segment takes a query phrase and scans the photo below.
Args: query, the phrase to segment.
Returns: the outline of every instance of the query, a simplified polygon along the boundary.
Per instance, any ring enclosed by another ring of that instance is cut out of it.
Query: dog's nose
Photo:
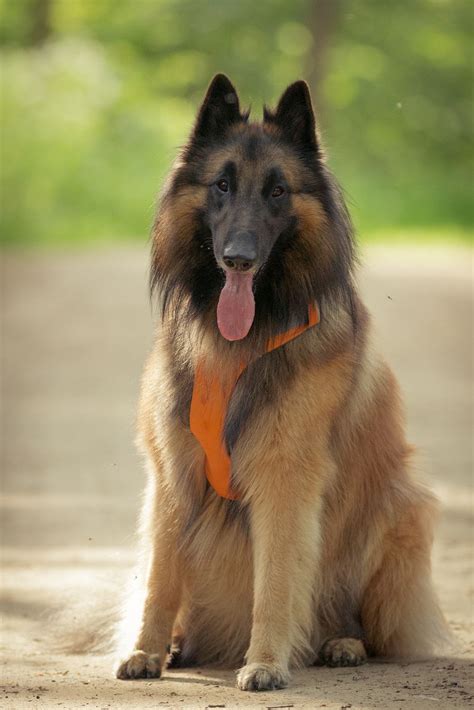
[[[226,267],[231,270],[242,271],[248,271],[253,267],[257,259],[256,236],[253,232],[242,231],[237,233],[230,238],[224,247],[223,256],[223,260]]]

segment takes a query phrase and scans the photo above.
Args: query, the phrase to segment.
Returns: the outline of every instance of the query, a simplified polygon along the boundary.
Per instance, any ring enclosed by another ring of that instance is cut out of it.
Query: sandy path
[[[204,708],[208,707],[383,708],[392,709],[464,708],[473,703],[472,578],[471,410],[470,405],[471,352],[470,255],[465,249],[372,249],[367,255],[362,287],[373,313],[381,346],[400,378],[406,397],[410,438],[420,446],[422,470],[443,501],[443,513],[437,535],[434,558],[435,581],[445,612],[461,642],[453,657],[415,664],[370,664],[358,669],[309,669],[295,674],[289,690],[250,696],[234,689],[234,673],[205,669],[167,672],[165,681],[118,682],[111,678],[110,659],[102,656],[73,657],[49,653],[44,638],[49,626],[45,613],[56,608],[63,595],[95,599],[103,579],[125,574],[133,558],[133,527],[144,476],[133,448],[133,417],[141,367],[151,337],[146,291],[146,249],[126,247],[90,252],[43,254],[12,254],[4,257],[3,344],[3,494],[2,535],[3,547],[2,708]]]

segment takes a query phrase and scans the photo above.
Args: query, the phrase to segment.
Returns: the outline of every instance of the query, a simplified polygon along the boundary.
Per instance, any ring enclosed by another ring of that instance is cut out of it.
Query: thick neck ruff
[[[211,377],[205,370],[203,363],[198,363],[195,374],[193,392],[190,411],[190,427],[191,431],[199,442],[205,453],[205,474],[209,483],[218,495],[226,499],[235,500],[240,497],[238,492],[232,488],[231,473],[231,460],[223,438],[225,420],[229,402],[237,382],[249,363],[242,363],[236,371],[233,380],[225,387],[217,372],[213,372]],[[267,344],[265,354],[282,346],[294,339],[320,322],[320,312],[317,304],[311,304],[308,308],[308,319],[306,323],[295,327],[270,339]]]

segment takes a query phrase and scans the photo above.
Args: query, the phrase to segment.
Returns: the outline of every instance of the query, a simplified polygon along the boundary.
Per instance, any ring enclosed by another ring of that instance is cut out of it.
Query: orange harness
[[[246,365],[242,363],[238,368],[232,381],[225,388],[217,372],[209,378],[202,363],[199,363],[196,368],[190,412],[190,429],[201,445],[205,453],[205,473],[208,481],[219,496],[233,500],[240,498],[238,492],[232,489],[231,482],[231,461],[223,437],[224,425],[228,404],[235,386]],[[309,305],[308,310],[308,323],[296,327],[269,340],[267,344],[266,353],[284,345],[321,321],[318,305]]]

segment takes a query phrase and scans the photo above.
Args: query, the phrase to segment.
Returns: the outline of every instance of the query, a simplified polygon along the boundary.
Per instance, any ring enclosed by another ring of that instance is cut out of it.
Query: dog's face
[[[246,337],[257,317],[270,309],[289,320],[291,309],[305,309],[328,282],[337,278],[337,239],[331,244],[331,221],[338,217],[334,187],[322,162],[315,129],[315,120],[307,85],[301,81],[292,84],[283,94],[274,113],[265,109],[263,123],[248,123],[248,115],[241,113],[236,90],[226,77],[218,74],[211,83],[201,107],[189,142],[171,182],[169,209],[180,222],[186,220],[187,229],[177,226],[174,231],[189,232],[190,239],[186,242],[181,234],[175,234],[173,244],[161,245],[175,255],[173,268],[183,267],[181,290],[190,289],[191,302],[202,310],[212,305],[216,309],[218,329],[227,340],[240,340]],[[155,249],[156,263],[164,261]]]
[[[276,241],[283,232],[295,225],[295,216],[291,208],[290,187],[283,165],[269,158],[264,134],[259,136],[255,134],[243,138],[216,163],[216,168],[209,187],[206,211],[206,220],[211,230],[216,263],[225,271],[250,272],[255,274],[267,260]]]

